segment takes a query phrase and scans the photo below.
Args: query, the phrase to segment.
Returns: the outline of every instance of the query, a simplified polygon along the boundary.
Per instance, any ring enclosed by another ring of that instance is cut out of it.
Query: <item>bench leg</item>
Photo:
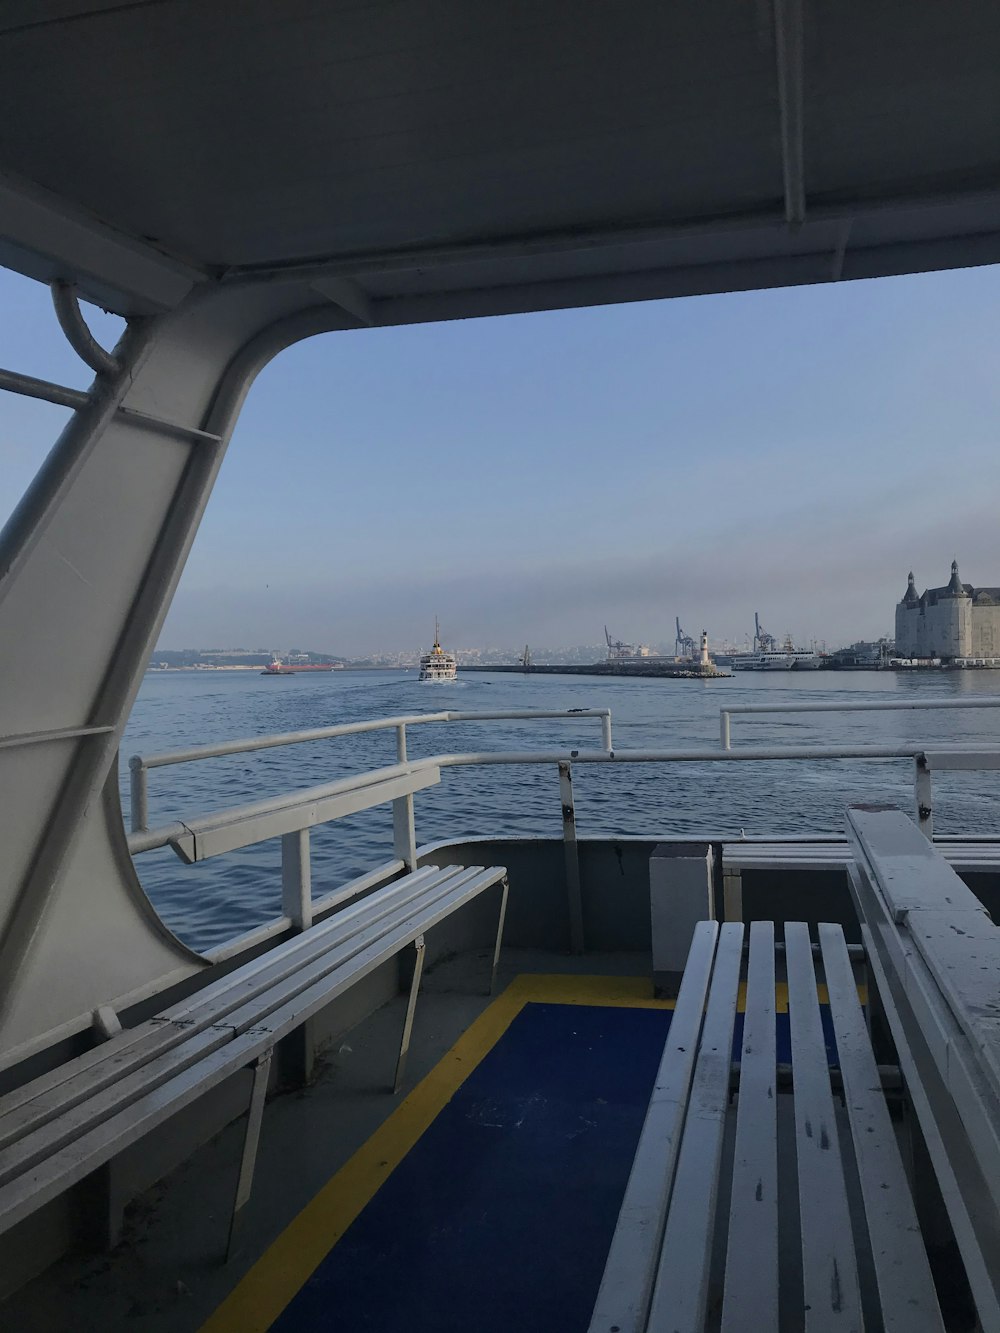
[[[741,875],[739,871],[725,871],[723,875],[723,886],[724,920],[728,922],[734,921],[739,922],[743,921]]]
[[[408,1002],[395,1074],[393,1092],[398,1092],[403,1080],[410,1042],[417,998],[422,974],[425,954],[425,944],[424,935],[419,935],[414,942],[415,960]]]
[[[499,911],[498,928],[496,938],[491,970],[489,994],[491,995],[495,993],[497,974],[500,956],[503,932],[508,901],[509,885],[506,875],[501,883],[501,898]]]
[[[242,1214],[251,1192],[273,1047],[258,1058],[253,1067],[253,1078],[242,1154],[227,1244],[226,1261],[230,1260],[234,1253]]]

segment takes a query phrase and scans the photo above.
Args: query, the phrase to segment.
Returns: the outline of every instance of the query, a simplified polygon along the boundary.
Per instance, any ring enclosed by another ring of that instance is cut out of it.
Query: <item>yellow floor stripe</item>
[[[526,974],[517,977],[473,1023],[435,1067],[285,1229],[204,1325],[201,1333],[263,1333],[267,1330],[470,1074],[500,1038],[526,1003],[532,1002],[629,1007],[670,1008],[673,1002],[655,1000],[649,978]]]
[[[265,1333],[474,1069],[498,1041],[525,1004],[533,1002],[617,1007],[672,1008],[674,1002],[654,999],[650,978],[538,974],[521,974],[477,1018],[442,1059],[276,1239],[204,1325],[201,1333]],[[776,983],[776,1012],[787,1012],[787,985]],[[818,986],[820,1003],[828,1003],[825,986]],[[745,987],[740,986],[739,1009],[744,1010]],[[860,1002],[865,1003],[864,987],[859,987]]]

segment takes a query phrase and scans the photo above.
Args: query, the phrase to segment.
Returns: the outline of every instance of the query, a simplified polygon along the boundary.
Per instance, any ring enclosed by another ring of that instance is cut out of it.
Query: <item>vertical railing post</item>
[[[607,752],[613,751],[612,734],[612,724],[610,712],[601,717],[602,733],[602,741],[603,749]]]
[[[415,871],[417,859],[413,794],[409,794],[397,798],[392,802],[394,847],[395,856],[406,864],[407,871]],[[407,760],[406,724],[401,724],[396,727],[397,743],[397,762],[404,764]]]
[[[148,772],[141,756],[135,755],[129,759],[130,775],[130,812],[132,833],[148,831]]]
[[[730,714],[728,710],[720,710],[720,739],[723,750],[731,750],[731,733]]]
[[[312,903],[310,849],[310,834],[308,828],[282,834],[282,913],[291,920],[293,929],[300,931],[308,929],[312,923]]]
[[[578,848],[571,766],[569,762],[560,762],[558,766],[562,812],[566,885],[569,920],[570,947],[573,954],[582,954],[584,950],[582,903]]]
[[[918,826],[928,839],[933,839],[933,812],[931,771],[924,753],[915,755],[915,801]]]

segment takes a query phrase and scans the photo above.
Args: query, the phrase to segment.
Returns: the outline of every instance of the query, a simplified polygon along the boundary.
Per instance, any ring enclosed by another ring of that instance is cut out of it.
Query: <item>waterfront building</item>
[[[957,561],[952,561],[950,581],[942,587],[930,588],[917,595],[913,571],[909,573],[906,591],[896,608],[895,629],[897,655],[908,658],[982,659],[1000,656],[1000,587],[978,587],[960,580]]]

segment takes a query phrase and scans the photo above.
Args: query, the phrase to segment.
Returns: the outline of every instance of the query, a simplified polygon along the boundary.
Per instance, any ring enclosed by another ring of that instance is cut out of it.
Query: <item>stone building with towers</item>
[[[1000,587],[976,587],[960,580],[957,561],[952,561],[950,581],[944,586],[926,589],[921,595],[917,594],[912,570],[909,575],[905,594],[896,607],[895,626],[896,651],[898,656],[907,658],[976,659],[1000,658]]]

